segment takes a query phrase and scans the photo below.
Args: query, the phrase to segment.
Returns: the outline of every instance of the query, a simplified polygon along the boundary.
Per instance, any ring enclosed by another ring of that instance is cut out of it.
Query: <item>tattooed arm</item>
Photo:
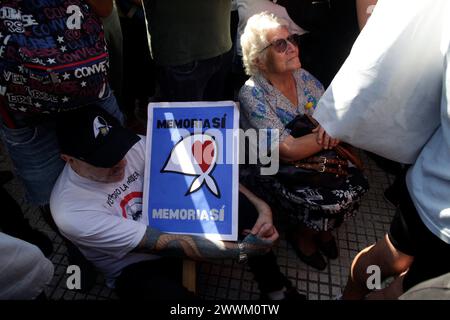
[[[241,243],[233,242],[227,242],[215,240],[211,240],[198,236],[171,234],[164,233],[151,227],[147,227],[146,232],[135,251],[153,253],[166,256],[175,256],[188,257],[195,260],[216,259],[238,259],[242,252],[249,256],[261,255],[269,251],[274,241],[268,240],[264,240],[254,235],[248,234]]]

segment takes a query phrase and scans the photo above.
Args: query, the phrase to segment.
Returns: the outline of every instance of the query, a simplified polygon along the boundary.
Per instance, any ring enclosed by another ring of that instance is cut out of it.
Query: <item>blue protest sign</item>
[[[216,102],[154,103],[149,104],[143,208],[149,219],[149,225],[165,232],[200,235],[223,240],[237,240],[238,174],[238,146],[239,112],[235,103],[230,101]]]

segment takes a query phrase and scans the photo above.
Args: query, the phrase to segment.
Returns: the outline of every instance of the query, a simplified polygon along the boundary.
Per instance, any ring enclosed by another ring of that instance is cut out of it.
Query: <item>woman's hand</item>
[[[259,216],[255,224],[251,230],[247,229],[243,230],[243,234],[252,234],[264,240],[272,241],[273,242],[277,240],[279,236],[278,232],[273,224],[272,213],[269,206],[267,206],[267,210],[263,211],[259,211]]]
[[[338,139],[333,138],[327,134],[324,128],[320,125],[311,131],[314,133],[317,133],[317,143],[327,150],[327,149],[331,149],[337,146],[340,142],[340,140]]]
[[[252,234],[264,240],[273,241],[277,240],[279,236],[278,232],[273,224],[272,213],[270,206],[266,202],[259,198],[255,195],[248,189],[244,185],[240,184],[239,189],[252,203],[255,207],[259,214],[255,224],[252,229],[246,229],[241,232],[245,235]]]

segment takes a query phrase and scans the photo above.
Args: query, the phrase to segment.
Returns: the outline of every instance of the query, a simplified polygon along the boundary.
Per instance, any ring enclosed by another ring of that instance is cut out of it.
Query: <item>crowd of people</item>
[[[325,270],[329,259],[338,259],[339,249],[332,232],[356,214],[369,185],[358,158],[348,143],[400,162],[395,149],[387,153],[379,145],[372,147],[350,137],[349,132],[370,139],[370,131],[357,120],[364,119],[365,111],[359,105],[379,100],[376,111],[386,115],[399,92],[377,91],[384,80],[381,70],[389,70],[392,77],[397,77],[392,60],[380,58],[365,68],[363,50],[356,50],[365,44],[358,36],[368,38],[377,33],[377,23],[391,10],[389,1],[363,0],[281,1],[259,0],[115,0],[102,1],[90,0],[3,0],[0,5],[0,135],[14,168],[14,174],[24,185],[27,203],[38,206],[45,220],[64,239],[71,263],[83,268],[83,287],[89,288],[89,277],[99,271],[121,299],[199,299],[181,283],[181,262],[183,258],[197,260],[220,259],[246,260],[260,291],[262,300],[302,300],[306,299],[281,271],[272,248],[282,231],[301,261],[317,270]],[[239,101],[241,129],[268,130],[270,151],[280,154],[280,173],[265,176],[260,173],[261,164],[244,164],[240,166],[238,242],[214,241],[198,236],[165,233],[149,225],[146,215],[125,210],[120,203],[129,193],[143,195],[144,181],[146,108],[150,101]],[[448,46],[444,32],[450,7],[444,0],[438,1],[440,15],[433,18],[427,6],[414,0],[404,15],[419,24],[434,18],[438,41],[429,43],[428,67],[423,74],[428,83],[421,104],[428,103],[437,116],[430,123],[430,133],[417,148],[421,153],[401,165],[391,200],[398,209],[387,236],[360,252],[354,259],[342,299],[384,298],[395,299],[419,283],[450,272],[449,262],[438,259],[450,249],[448,218],[449,178],[445,168],[450,156],[448,149]],[[7,210],[0,215],[0,299],[44,299],[43,289],[53,276],[52,243],[44,234],[32,228],[14,199],[0,186],[0,194]],[[395,280],[385,289],[372,292],[366,285],[369,265],[379,265],[383,279],[394,275]],[[111,202],[108,196],[124,181],[131,182],[126,193]],[[410,135],[399,119],[394,132],[402,137]],[[392,130],[377,123],[382,132],[376,139],[396,139],[386,134]],[[12,178],[10,172],[0,172],[0,185]],[[286,217],[289,227],[284,229],[273,216]],[[380,55],[386,58],[392,50],[388,45]],[[345,67],[356,60],[360,69]],[[346,84],[351,75],[355,81]]]

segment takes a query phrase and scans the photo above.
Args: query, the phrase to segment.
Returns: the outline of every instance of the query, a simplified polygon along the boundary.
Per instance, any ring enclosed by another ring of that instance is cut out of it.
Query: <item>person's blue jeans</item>
[[[170,102],[181,101],[215,101],[229,99],[232,97],[227,97],[226,86],[227,77],[231,70],[232,51],[231,50],[226,53],[209,59],[201,60],[196,60],[183,65],[173,66],[158,66],[158,81],[160,86],[161,96],[161,100]]]
[[[2,122],[0,126],[0,135],[13,163],[15,173],[22,182],[25,188],[26,196],[26,200],[31,203],[37,205],[44,205],[49,203],[50,195],[55,182],[63,168],[65,163],[60,156],[60,150],[57,139],[55,130],[56,124],[54,117],[49,117],[48,120],[42,122],[34,126],[20,127],[16,129],[9,128]],[[120,110],[114,95],[111,94],[107,97],[97,102],[98,105],[120,120],[123,125],[124,117]],[[20,123],[20,118],[16,116],[16,121]]]

